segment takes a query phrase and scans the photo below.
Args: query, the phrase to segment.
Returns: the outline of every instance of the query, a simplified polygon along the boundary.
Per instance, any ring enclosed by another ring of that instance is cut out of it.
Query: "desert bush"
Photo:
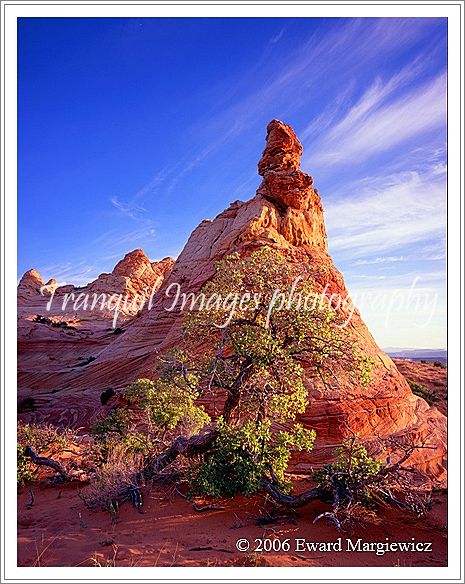
[[[147,455],[151,452],[153,444],[148,433],[142,433],[137,431],[133,413],[128,409],[121,407],[111,410],[107,417],[95,423],[92,429],[93,436],[99,444],[104,462],[111,448],[118,444],[129,452]]]
[[[85,437],[79,436],[78,431],[70,428],[59,428],[49,424],[26,424],[20,421],[17,428],[18,457],[17,461],[18,471],[18,485],[23,485],[37,478],[44,478],[43,472],[39,473],[39,467],[48,474],[52,469],[54,481],[56,473],[61,480],[72,477],[81,480],[94,472],[96,466],[101,459],[100,448],[89,436]]]
[[[218,436],[212,449],[191,475],[192,492],[218,497],[229,497],[239,493],[250,495],[260,490],[263,477],[269,475],[274,479],[282,490],[288,491],[291,485],[284,477],[292,452],[312,449],[315,436],[315,431],[306,429],[301,425],[296,423],[292,433],[282,431],[273,433],[270,427],[272,423],[268,420],[257,424],[247,421],[240,427],[227,425],[221,417],[217,423]]]
[[[18,443],[17,446],[17,482],[18,488],[33,481],[35,477],[33,466],[29,457],[25,455],[25,448]]]
[[[132,406],[136,406],[145,413],[150,424],[163,431],[172,430],[178,428],[188,435],[194,434],[210,422],[210,418],[202,406],[194,405],[199,393],[190,391],[176,383],[176,378],[169,381],[161,377],[154,381],[147,379],[139,379],[124,391],[124,397]]]
[[[119,444],[131,453],[139,453],[145,456],[154,455],[164,447],[170,439],[182,433],[188,436],[197,432],[210,422],[210,418],[202,406],[195,405],[195,394],[190,393],[174,385],[170,385],[161,378],[155,381],[147,379],[139,379],[123,392],[123,396],[126,401],[126,405],[111,410],[107,417],[97,422],[93,427],[93,434],[101,446],[104,456],[114,444]]]
[[[26,453],[26,447],[32,448],[35,452],[48,457],[59,457],[65,450],[76,450],[76,443],[77,437],[76,432],[71,429],[61,429],[52,425],[42,424],[24,423],[19,420],[17,428],[17,468],[18,486],[21,486],[34,480],[37,475],[37,466]],[[75,465],[74,459],[70,459],[68,464]]]
[[[405,465],[412,453],[419,448],[432,448],[423,444],[417,444],[408,440],[402,444],[391,438],[391,446],[396,452],[397,462],[391,462],[391,455],[387,458],[385,463],[368,455],[366,448],[359,443],[357,434],[353,433],[351,437],[344,441],[343,445],[335,450],[333,463],[327,465],[321,470],[312,474],[321,492],[320,497],[332,502],[333,511],[320,514],[315,520],[325,517],[333,521],[340,530],[346,523],[361,522],[379,522],[378,512],[381,504],[391,504],[420,516],[430,508],[430,493],[424,489],[424,481],[419,481],[421,475]]]
[[[34,424],[24,423],[20,421],[17,428],[17,442],[24,447],[28,445],[40,452],[44,451],[51,452],[63,450],[72,438],[72,432],[69,430],[60,430],[54,426],[42,424]]]
[[[93,427],[93,433],[98,439],[105,440],[110,435],[116,434],[123,437],[127,432],[131,423],[131,413],[126,409],[120,407],[112,410],[110,412],[105,418],[95,423]]]
[[[90,481],[89,485],[82,490],[80,494],[81,498],[88,508],[92,509],[97,508],[108,511],[116,511],[118,503],[128,497],[129,491],[132,488],[138,489],[141,485],[143,475],[142,471],[143,467],[143,457],[136,453],[129,453],[127,448],[122,444],[113,444],[108,450],[106,462],[101,465],[99,472],[94,475]]]
[[[336,486],[340,494],[340,503],[356,502],[367,507],[372,501],[374,484],[377,484],[379,471],[384,467],[384,463],[369,456],[365,447],[357,443],[352,438],[345,441],[342,446],[335,450],[335,459],[334,463],[326,465],[323,469],[314,473],[313,477],[319,487],[329,492],[333,491]]]

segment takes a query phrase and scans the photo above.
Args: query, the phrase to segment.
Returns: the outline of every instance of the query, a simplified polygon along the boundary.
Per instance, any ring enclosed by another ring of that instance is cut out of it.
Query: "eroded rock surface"
[[[247,202],[235,201],[213,220],[205,220],[194,230],[174,265],[167,260],[150,268],[139,250],[125,257],[110,275],[102,275],[89,287],[97,288],[137,289],[161,270],[165,276],[152,308],[131,321],[122,334],[109,334],[85,338],[77,354],[75,342],[67,352],[64,336],[57,345],[49,344],[42,329],[20,326],[20,397],[34,396],[38,408],[28,416],[52,421],[80,425],[89,424],[104,411],[100,403],[100,393],[109,387],[122,388],[138,377],[151,375],[156,353],[175,345],[181,334],[182,313],[166,310],[173,302],[165,293],[170,284],[179,283],[183,292],[196,292],[214,273],[216,261],[233,252],[246,254],[263,245],[279,248],[291,262],[305,262],[312,266],[316,288],[345,298],[348,294],[342,277],[327,252],[327,239],[321,200],[311,177],[300,169],[301,145],[291,127],[274,119],[268,126],[266,146],[258,167],[263,180],[254,197]],[[308,380],[310,404],[302,419],[306,426],[317,429],[316,447],[310,458],[310,464],[317,466],[329,460],[332,452],[348,433],[347,426],[369,441],[374,452],[384,457],[383,444],[387,439],[427,441],[436,448],[419,450],[415,455],[415,463],[439,484],[445,484],[446,417],[433,407],[414,395],[391,359],[380,350],[357,311],[355,311],[349,324],[361,349],[374,360],[373,382],[366,388],[360,387],[349,378],[339,380],[337,387],[323,388]],[[18,290],[19,303],[23,303],[42,282],[37,273],[31,270],[23,278]],[[309,458],[294,460],[294,470],[308,469]],[[78,355],[84,358],[90,355],[97,357],[80,368],[76,366]],[[47,366],[61,353],[59,369]]]

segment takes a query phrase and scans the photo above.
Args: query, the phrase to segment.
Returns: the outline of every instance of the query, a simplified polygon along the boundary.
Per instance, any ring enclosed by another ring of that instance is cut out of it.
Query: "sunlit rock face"
[[[34,270],[25,274],[18,287],[19,317],[19,398],[34,397],[37,408],[23,415],[28,418],[78,425],[88,425],[107,410],[100,403],[101,392],[108,388],[122,388],[138,377],[152,375],[156,354],[176,345],[181,336],[182,312],[167,309],[173,303],[166,293],[172,283],[178,283],[185,293],[198,291],[215,273],[215,262],[234,252],[247,255],[264,244],[281,250],[289,262],[306,263],[313,267],[315,291],[344,298],[348,295],[343,278],[327,252],[327,238],[321,200],[310,176],[300,169],[302,147],[292,128],[280,121],[274,120],[268,125],[265,148],[258,165],[258,172],[263,178],[255,196],[246,202],[236,201],[214,219],[202,221],[190,236],[182,252],[174,263],[168,259],[152,264],[141,250],[136,250],[119,262],[111,274],[104,274],[87,286],[91,290],[126,290],[134,294],[161,276],[160,288],[153,298],[151,310],[143,310],[136,316],[128,314],[121,334],[113,334],[108,320],[97,319],[76,330],[57,329],[31,321],[31,315],[38,313],[39,289],[44,283]],[[293,459],[293,470],[308,471],[309,464],[316,467],[330,459],[333,450],[347,434],[349,427],[370,443],[371,450],[382,458],[388,454],[383,445],[386,439],[427,441],[437,448],[418,450],[411,460],[440,485],[445,479],[446,418],[435,408],[413,395],[406,381],[389,357],[379,349],[356,309],[351,316],[349,326],[360,349],[374,360],[373,381],[364,389],[349,377],[341,378],[330,387],[323,387],[308,376],[309,406],[301,421],[318,432],[315,450],[309,456]]]

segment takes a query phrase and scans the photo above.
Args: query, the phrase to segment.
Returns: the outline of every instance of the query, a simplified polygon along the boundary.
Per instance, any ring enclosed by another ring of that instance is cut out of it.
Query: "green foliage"
[[[175,383],[175,379],[168,380],[160,378],[155,381],[141,378],[124,391],[124,397],[129,403],[145,411],[151,423],[164,430],[172,430],[181,425],[187,433],[194,434],[211,421],[203,406],[198,406],[194,404],[197,394],[189,391],[185,387],[180,387]]]
[[[345,441],[341,447],[335,450],[335,463],[327,465],[321,470],[312,474],[318,486],[330,492],[335,490],[335,484],[339,492],[344,493],[353,500],[369,505],[371,498],[371,486],[376,480],[379,472],[385,465],[380,461],[376,460],[368,455],[367,450],[361,445],[357,443],[355,437]]]
[[[53,446],[56,450],[66,446],[69,440],[70,431],[61,432],[52,425],[30,424],[19,422],[17,430],[17,442],[24,447],[28,445],[38,452],[48,451]]]
[[[111,410],[107,417],[97,422],[93,427],[93,433],[98,438],[104,439],[111,434],[117,434],[121,436],[125,435],[128,431],[131,420],[131,415],[129,411],[123,408],[117,408],[112,410]]]
[[[354,355],[355,370],[356,370],[355,378],[358,383],[364,387],[368,386],[371,382],[372,378],[372,372],[375,361],[370,357],[361,353],[355,352]]]
[[[20,420],[17,427],[17,477],[18,487],[33,481],[36,475],[35,470],[35,466],[29,457],[24,454],[26,446],[31,446],[38,453],[53,456],[69,446],[75,437],[71,430],[60,430],[51,425],[22,423]]]
[[[315,431],[305,429],[302,425],[296,424],[293,431],[272,433],[270,428],[271,424],[269,420],[256,424],[246,420],[241,427],[229,425],[220,417],[217,426],[219,434],[212,451],[207,454],[205,459],[193,472],[192,485],[195,492],[217,497],[229,497],[239,493],[249,495],[259,491],[261,484],[261,479],[271,473],[283,490],[288,490],[290,486],[284,475],[293,451],[311,451],[315,437]]]
[[[114,409],[106,417],[95,424],[93,428],[93,434],[100,445],[105,456],[116,443],[125,448],[128,453],[139,453],[145,456],[153,454],[164,445],[163,439],[166,433],[175,432],[189,435],[197,432],[211,421],[203,406],[195,406],[195,395],[174,384],[170,384],[162,378],[155,381],[147,379],[139,379],[125,390],[123,395],[127,402],[127,406]]]
[[[34,473],[30,458],[24,455],[24,447],[17,443],[17,483],[19,487],[31,482],[34,478]]]
[[[430,405],[434,404],[438,400],[428,389],[425,385],[415,382],[409,379],[406,379],[411,389],[413,394],[422,398]]]
[[[224,391],[237,394],[236,415],[241,419],[263,419],[267,417],[278,421],[294,420],[298,414],[305,411],[308,401],[303,379],[307,375],[327,386],[336,382],[341,372],[362,385],[367,385],[371,379],[372,360],[360,353],[344,323],[344,318],[316,293],[315,270],[305,264],[294,265],[279,251],[264,246],[244,259],[235,253],[218,263],[214,278],[203,287],[201,299],[185,320],[185,346],[183,354],[183,372],[193,376],[191,386],[200,395],[205,391]],[[197,350],[190,352],[193,345]]]

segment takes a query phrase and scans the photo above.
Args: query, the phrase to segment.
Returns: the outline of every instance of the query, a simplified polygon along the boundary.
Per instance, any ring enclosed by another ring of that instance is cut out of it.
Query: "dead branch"
[[[210,504],[203,506],[202,507],[198,505],[186,495],[179,490],[178,486],[176,486],[175,489],[178,494],[185,499],[191,503],[193,507],[196,512],[201,512],[219,510],[224,510],[225,508],[223,507]]]
[[[28,490],[29,496],[29,500],[26,506],[27,509],[31,509],[33,507],[34,503],[35,500],[34,495],[31,489]]]
[[[60,463],[50,458],[46,457],[38,456],[32,447],[28,445],[25,449],[24,452],[25,455],[30,457],[34,463],[39,466],[46,466],[56,471],[60,476],[64,480],[69,480],[69,476]]]
[[[325,518],[326,518],[334,522],[338,530],[344,530],[342,529],[342,525],[341,523],[334,512],[324,512],[320,514],[313,520],[313,524],[316,524],[320,519]]]
[[[149,479],[158,474],[174,461],[180,455],[187,457],[193,457],[204,453],[209,449],[219,434],[215,429],[207,433],[195,435],[189,438],[180,435],[167,449],[150,461],[148,463],[144,471],[145,476]]]
[[[302,507],[309,503],[319,499],[324,501],[327,499],[326,492],[322,489],[318,487],[297,495],[288,495],[284,493],[274,484],[269,479],[265,478],[262,481],[263,488],[272,499],[281,505],[289,507],[293,509]]]

